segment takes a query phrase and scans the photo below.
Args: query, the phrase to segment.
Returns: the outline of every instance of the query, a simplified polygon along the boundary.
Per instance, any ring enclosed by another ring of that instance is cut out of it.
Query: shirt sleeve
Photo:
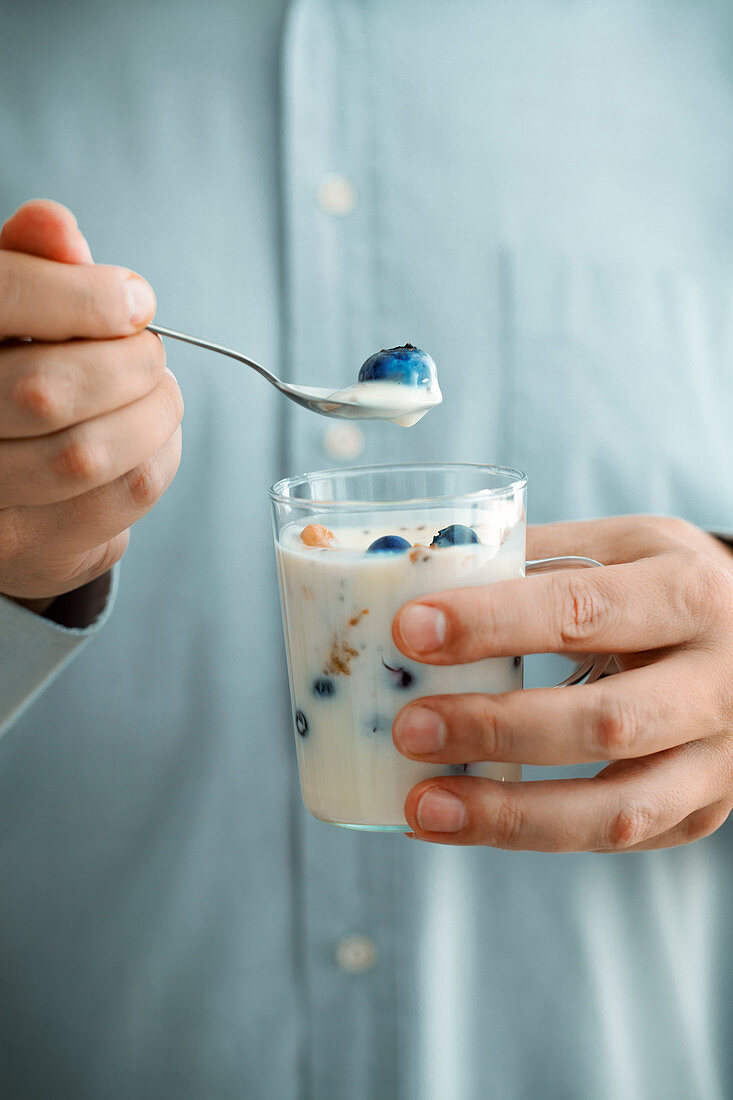
[[[8,729],[102,627],[111,613],[117,592],[118,570],[116,566],[108,574],[73,592],[58,598],[43,616],[30,611],[11,600],[0,596],[0,736]]]

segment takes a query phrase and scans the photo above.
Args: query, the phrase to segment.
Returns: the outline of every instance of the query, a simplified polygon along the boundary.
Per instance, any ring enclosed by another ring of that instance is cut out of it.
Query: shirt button
[[[355,459],[361,455],[365,446],[365,436],[363,430],[356,424],[345,422],[335,422],[327,427],[323,432],[322,441],[324,449],[331,457],[343,460]]]
[[[343,937],[338,943],[335,952],[336,961],[340,969],[345,972],[355,974],[365,973],[373,968],[377,959],[377,951],[375,943],[370,937],[363,935],[352,935]]]
[[[324,176],[318,188],[318,200],[321,207],[325,212],[335,217],[344,217],[352,213],[356,205],[357,199],[356,188],[350,179],[341,173],[332,172]]]

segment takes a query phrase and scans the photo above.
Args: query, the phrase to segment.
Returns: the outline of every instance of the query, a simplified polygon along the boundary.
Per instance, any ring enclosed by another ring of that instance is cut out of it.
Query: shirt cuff
[[[74,657],[102,627],[111,613],[117,593],[119,569],[115,566],[108,574],[73,592],[57,598],[43,617],[0,595],[0,736],[9,728]]]

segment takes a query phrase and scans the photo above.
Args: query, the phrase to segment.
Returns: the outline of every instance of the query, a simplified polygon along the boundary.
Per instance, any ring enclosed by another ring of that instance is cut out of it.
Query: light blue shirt
[[[311,819],[300,805],[266,491],[279,475],[346,462],[456,459],[514,464],[528,472],[530,521],[652,510],[678,514],[709,528],[730,527],[733,514],[733,108],[732,9],[722,0],[519,0],[341,0],[79,3],[5,0],[0,37],[0,191],[3,212],[40,193],[72,207],[97,259],[139,269],[158,291],[158,321],[240,347],[294,381],[344,386],[372,350],[413,339],[437,359],[445,404],[408,432],[386,425],[334,436],[332,423],[285,404],[255,373],[182,345],[167,348],[186,400],[183,465],[167,496],[137,528],[102,620],[71,632],[4,602],[0,610],[0,701],[9,731],[0,748],[0,1094],[16,1100],[250,1100],[722,1100],[733,1095],[730,828],[687,848],[640,855],[550,855],[441,847],[338,830]],[[19,719],[17,711],[75,655]]]

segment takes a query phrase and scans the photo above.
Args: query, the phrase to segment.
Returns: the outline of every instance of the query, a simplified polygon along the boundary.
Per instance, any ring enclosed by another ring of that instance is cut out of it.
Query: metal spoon
[[[394,386],[395,400],[393,405],[383,400],[369,404],[362,400],[365,391],[369,396],[368,383],[360,384],[358,391],[359,401],[350,397],[356,386],[340,391],[289,384],[284,382],[254,360],[235,350],[185,334],[152,324],[147,326],[150,331],[161,336],[175,339],[225,355],[247,365],[259,373],[286,397],[305,408],[325,416],[340,418],[393,420],[414,422],[441,401],[440,393],[425,393],[424,398],[411,387]]]

